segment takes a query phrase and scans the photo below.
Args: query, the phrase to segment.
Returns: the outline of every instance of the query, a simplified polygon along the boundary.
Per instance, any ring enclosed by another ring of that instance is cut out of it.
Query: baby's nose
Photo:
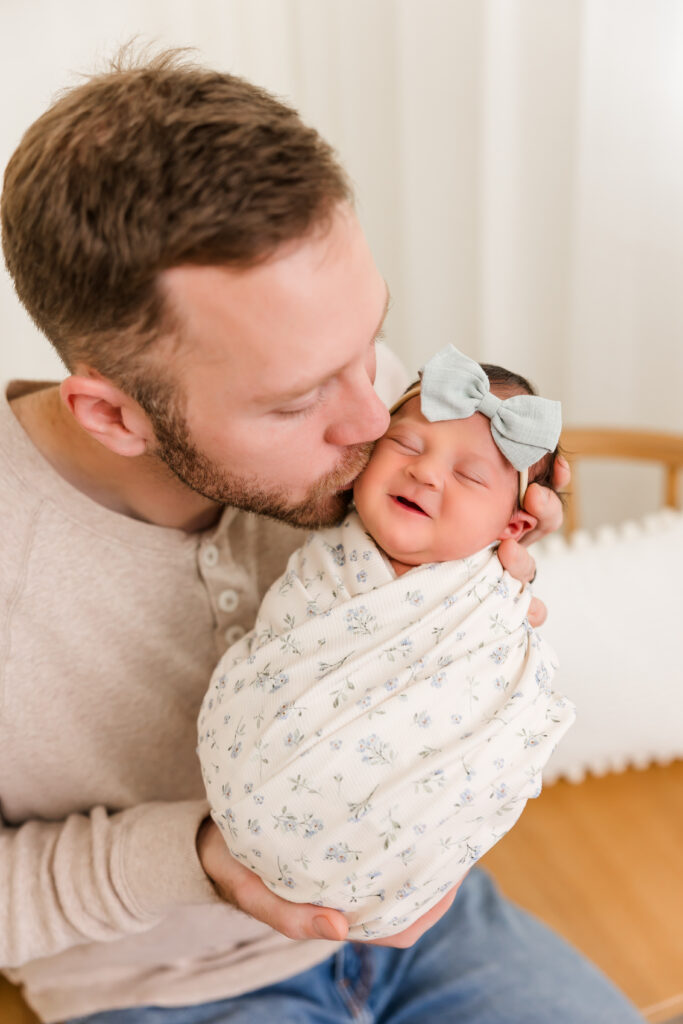
[[[422,485],[436,489],[440,488],[442,481],[442,475],[439,467],[433,459],[426,457],[411,460],[408,469],[414,480]]]

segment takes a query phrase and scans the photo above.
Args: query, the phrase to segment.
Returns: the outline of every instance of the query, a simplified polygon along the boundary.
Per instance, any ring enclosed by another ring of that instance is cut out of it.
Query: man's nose
[[[328,444],[343,447],[370,442],[375,440],[384,434],[388,426],[390,418],[388,410],[367,378],[361,389],[351,391],[339,415],[326,431],[325,439]]]

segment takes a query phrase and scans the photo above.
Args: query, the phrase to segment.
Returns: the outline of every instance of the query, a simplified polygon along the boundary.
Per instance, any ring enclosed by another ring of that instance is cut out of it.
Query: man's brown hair
[[[305,236],[312,228],[326,223],[337,203],[351,200],[351,188],[331,148],[289,106],[240,78],[190,64],[183,51],[167,51],[141,64],[125,50],[107,71],[64,93],[27,131],[6,168],[2,201],[2,237],[6,263],[22,303],[70,369],[84,361],[146,405],[151,382],[142,370],[145,352],[159,335],[175,327],[160,285],[160,273],[181,264],[247,267],[264,259],[284,242]]]

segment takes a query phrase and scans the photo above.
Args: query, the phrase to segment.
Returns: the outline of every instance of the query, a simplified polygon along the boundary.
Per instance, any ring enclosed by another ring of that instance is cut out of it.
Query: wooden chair
[[[677,508],[680,496],[678,475],[683,467],[683,435],[678,434],[624,429],[569,427],[563,430],[560,445],[572,469],[572,483],[566,495],[565,520],[565,530],[568,535],[579,527],[579,496],[580,492],[577,469],[577,463],[585,458],[621,459],[661,463],[664,473],[663,506]]]

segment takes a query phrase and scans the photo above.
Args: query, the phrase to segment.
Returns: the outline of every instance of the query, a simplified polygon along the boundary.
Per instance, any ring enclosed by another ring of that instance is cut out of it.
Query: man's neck
[[[33,443],[60,476],[77,489],[99,504],[113,511],[151,524],[193,532],[208,528],[216,522],[221,512],[221,506],[193,491],[176,478],[160,460],[149,454],[130,458],[116,454],[101,444],[79,425],[62,401],[57,386],[30,392],[11,401],[12,411]]]

